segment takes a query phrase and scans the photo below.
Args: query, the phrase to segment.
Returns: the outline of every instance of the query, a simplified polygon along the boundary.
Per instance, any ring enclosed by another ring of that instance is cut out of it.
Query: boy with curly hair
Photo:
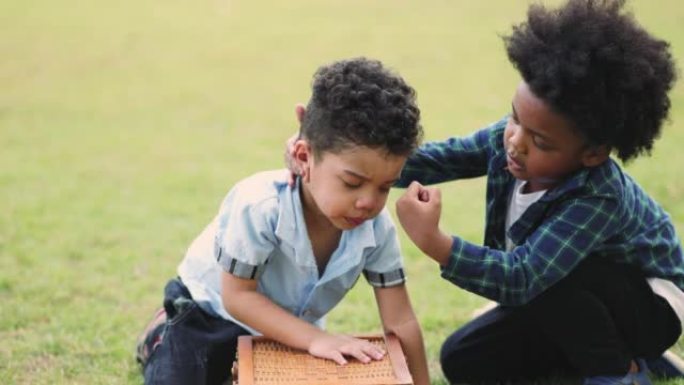
[[[560,372],[582,375],[586,384],[650,384],[645,359],[656,359],[680,337],[684,313],[684,263],[681,245],[669,216],[610,156],[611,152],[625,163],[651,150],[671,107],[668,95],[676,76],[668,43],[651,36],[623,9],[623,0],[572,0],[552,11],[540,5],[530,6],[526,22],[516,26],[505,40],[508,57],[523,78],[513,96],[511,115],[467,137],[425,144],[407,161],[398,185],[409,188],[396,204],[398,217],[408,236],[422,251],[440,264],[442,277],[464,289],[498,302],[498,306],[455,331],[442,346],[441,365],[450,382],[480,382],[534,378]],[[441,199],[439,189],[422,185],[486,175],[488,179],[484,247],[444,233],[439,226]]]
[[[297,115],[301,122],[301,138],[294,143],[294,159],[302,173],[294,187],[287,184],[289,173],[285,170],[261,172],[238,182],[226,196],[217,215],[192,243],[178,269],[178,277],[166,284],[163,308],[141,338],[138,355],[143,367],[145,384],[223,384],[230,376],[230,364],[235,357],[238,335],[262,334],[284,344],[344,365],[350,357],[365,363],[383,358],[385,352],[366,340],[326,332],[322,329],[325,315],[342,299],[362,273],[373,288],[385,332],[395,334],[402,343],[415,384],[429,384],[422,334],[408,297],[396,231],[385,205],[390,188],[398,178],[408,155],[419,143],[422,133],[414,91],[402,78],[388,70],[378,61],[358,58],[320,67],[314,76],[312,95],[305,115],[299,109]]]

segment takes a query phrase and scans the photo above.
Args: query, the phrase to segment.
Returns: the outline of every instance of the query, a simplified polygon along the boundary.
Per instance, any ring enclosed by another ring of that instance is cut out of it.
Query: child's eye
[[[360,187],[362,185],[359,183],[351,183],[343,180],[343,184],[346,185],[344,186],[350,189],[355,189]]]
[[[552,146],[547,143],[540,137],[535,135],[534,137],[533,135],[533,141],[534,143],[539,149],[544,150],[552,150],[553,148]]]

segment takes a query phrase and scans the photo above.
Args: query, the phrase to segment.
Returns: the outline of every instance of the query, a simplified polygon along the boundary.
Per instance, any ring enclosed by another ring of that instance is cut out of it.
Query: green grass
[[[518,77],[505,58],[499,36],[524,17],[525,3],[508,1],[256,1],[204,0],[197,1],[7,0],[0,3],[0,319],[0,384],[138,384],[142,382],[132,355],[136,335],[159,304],[164,283],[172,275],[190,241],[213,215],[224,193],[237,180],[257,170],[281,167],[284,140],[295,131],[294,104],[308,99],[311,75],[320,64],[344,57],[363,55],[378,58],[399,71],[417,90],[428,140],[466,133],[506,114]],[[440,342],[485,301],[438,279],[438,269],[402,236],[411,295],[425,334],[435,383],[442,383],[437,361]],[[684,162],[684,81],[672,93],[672,123],[667,126],[651,157],[634,162],[627,170],[672,213],[679,234],[684,234],[684,181],[681,166]],[[473,241],[482,241],[484,184],[479,180],[444,185],[444,227]],[[675,58],[684,58],[684,8],[678,0],[636,1],[630,4],[640,20],[653,32],[671,41]],[[369,287],[362,282],[329,317],[329,329],[347,332],[380,330]],[[399,192],[392,192],[391,208]]]

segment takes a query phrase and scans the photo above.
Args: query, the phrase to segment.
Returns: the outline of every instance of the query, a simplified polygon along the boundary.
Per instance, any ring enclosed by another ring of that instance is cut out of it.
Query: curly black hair
[[[319,156],[324,152],[337,152],[354,145],[385,149],[390,155],[407,155],[416,148],[422,137],[423,132],[420,123],[420,111],[416,104],[416,93],[400,76],[389,71],[379,61],[362,58],[342,60],[319,68],[313,77],[312,94],[301,127],[301,135],[311,143],[315,156]]]
[[[605,145],[614,150],[624,163],[644,153],[649,154],[671,107],[668,93],[676,78],[676,68],[667,42],[653,37],[636,22],[631,14],[623,11],[624,0],[571,0],[556,10],[548,10],[540,5],[533,5],[528,9],[527,21],[513,27],[512,35],[503,37],[509,59],[537,97],[545,101],[553,111],[567,118],[591,145]]]

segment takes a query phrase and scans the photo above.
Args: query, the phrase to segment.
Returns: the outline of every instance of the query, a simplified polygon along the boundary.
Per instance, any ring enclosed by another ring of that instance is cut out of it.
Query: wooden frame
[[[339,365],[332,361],[314,357],[303,351],[296,350],[264,337],[244,336],[239,337],[238,342],[236,373],[234,373],[235,384],[244,385],[409,385],[413,383],[399,340],[395,335],[370,334],[354,336],[381,346],[387,353],[382,360],[364,364],[352,358],[346,365]]]

